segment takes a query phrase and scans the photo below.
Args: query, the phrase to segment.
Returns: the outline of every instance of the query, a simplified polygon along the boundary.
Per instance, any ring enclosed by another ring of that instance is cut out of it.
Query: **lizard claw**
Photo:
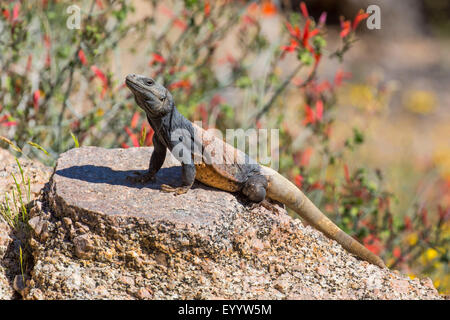
[[[127,175],[126,180],[132,183],[145,183],[156,180],[155,179],[155,176],[152,174],[147,173],[149,172],[143,173],[136,171],[135,171],[132,173],[136,176],[128,176]]]
[[[174,187],[164,184],[161,185],[161,189],[163,192],[174,193],[176,194],[174,195],[178,195],[182,194],[187,193],[191,186],[175,187]]]

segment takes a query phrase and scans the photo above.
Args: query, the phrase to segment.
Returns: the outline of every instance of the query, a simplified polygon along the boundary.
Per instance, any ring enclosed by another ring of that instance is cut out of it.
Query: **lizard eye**
[[[154,81],[150,79],[146,79],[148,80],[145,80],[145,84],[149,86],[150,86],[154,84]]]

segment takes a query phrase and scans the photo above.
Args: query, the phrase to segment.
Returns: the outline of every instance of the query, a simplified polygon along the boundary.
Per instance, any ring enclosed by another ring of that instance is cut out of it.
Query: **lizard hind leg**
[[[268,184],[267,178],[262,175],[256,175],[249,178],[245,183],[242,189],[242,193],[248,197],[252,202],[256,202],[249,208],[252,210],[256,208],[261,206],[277,214],[280,214],[280,212],[276,206],[275,206],[266,199],[266,191]]]
[[[251,201],[258,203],[262,202],[265,199],[266,195],[266,191],[268,184],[267,178],[265,176],[261,175],[256,175],[249,177],[245,183],[242,189],[242,193],[248,197]]]
[[[192,185],[178,187],[174,187],[164,184],[161,185],[161,190],[164,192],[170,193],[174,193],[175,195],[179,195],[187,193],[187,192],[191,187]]]

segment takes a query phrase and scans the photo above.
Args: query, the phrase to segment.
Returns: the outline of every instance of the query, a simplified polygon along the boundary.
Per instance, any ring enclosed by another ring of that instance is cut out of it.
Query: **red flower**
[[[92,68],[91,69],[100,80],[102,81],[104,85],[107,85],[107,79],[103,72],[97,67],[94,65],[90,67]]]
[[[309,28],[310,22],[309,18],[306,22],[304,31],[303,36],[303,42],[302,42],[304,47],[307,47],[308,45],[308,40],[310,35],[309,34]]]
[[[5,127],[9,127],[16,126],[17,124],[17,122],[15,121],[9,121],[7,122],[1,123],[1,125]]]
[[[315,118],[314,113],[310,106],[306,104],[305,107],[305,118],[303,122],[303,125],[306,125],[310,123],[314,123],[315,122]]]
[[[121,144],[122,148],[126,148],[125,149],[130,147],[125,143],[124,142]]]
[[[277,10],[276,6],[269,0],[270,1],[265,1],[262,5],[261,9],[264,16],[271,16],[275,14],[276,14]]]
[[[177,18],[177,19],[174,20],[174,26],[175,26],[184,31],[187,27],[187,24],[183,21],[182,20]]]
[[[300,4],[300,8],[303,16],[306,18],[310,17],[309,16],[309,15],[305,2],[302,1]]]
[[[139,120],[140,116],[139,112],[136,111],[133,115],[132,119],[131,120],[130,126],[133,128],[136,128],[137,124]]]
[[[371,234],[365,238],[363,239],[363,243],[367,249],[377,255],[381,252],[382,246],[380,239],[375,236]]]
[[[316,53],[314,53],[314,59],[315,61],[314,68],[316,68],[320,61],[322,56],[322,54]]]
[[[33,105],[35,110],[37,111],[39,107],[40,94],[40,90],[35,90],[33,94]]]
[[[136,135],[126,126],[124,128],[126,132],[131,139],[134,147],[139,147],[139,141]]]
[[[295,51],[298,46],[298,45],[297,41],[296,41],[292,39],[291,40],[291,44],[288,46],[281,46],[281,50],[284,52],[291,52]]]
[[[191,88],[191,84],[189,80],[182,80],[175,82],[169,85],[169,89],[173,89],[180,88],[190,89]]]
[[[17,122],[15,121],[5,121],[8,120],[9,116],[8,115],[4,115],[1,119],[0,117],[0,125],[6,127],[16,126],[17,124]],[[1,111],[1,107],[0,109]]]
[[[324,106],[322,100],[318,100],[316,103],[316,117],[318,121],[321,121],[323,117],[323,110]]]
[[[159,9],[162,13],[170,18],[173,18],[174,17],[174,13],[168,8],[162,4],[159,7]]]
[[[309,164],[310,158],[313,152],[313,149],[311,148],[306,148],[302,154],[301,155],[300,162],[300,166],[306,167]]]
[[[245,24],[256,24],[256,20],[251,17],[248,15],[243,15],[242,18],[242,22]]]
[[[401,249],[399,247],[395,247],[392,252],[394,257],[396,258],[400,258],[402,256]]]
[[[346,79],[350,79],[352,77],[352,73],[341,71],[343,70],[339,70],[336,74],[335,76],[334,83],[336,86],[340,86],[341,85],[343,80]]]
[[[204,12],[205,16],[209,16],[211,8],[210,3],[209,1],[205,1],[204,10]]]
[[[214,107],[224,102],[225,101],[223,97],[218,94],[216,94],[211,98],[210,102],[210,106],[213,107]]]
[[[102,9],[104,8],[103,4],[101,0],[96,0],[96,3],[99,8]]]
[[[102,99],[108,87],[108,82],[107,78],[101,70],[94,65],[93,66],[92,64],[91,69],[95,74],[102,82],[103,86],[101,96]]]
[[[324,185],[320,182],[319,181],[315,182],[312,186],[311,184],[311,189],[314,190],[324,190]]]
[[[340,37],[343,38],[344,38],[350,33],[351,29],[351,22],[347,20],[348,21],[342,21],[341,24],[342,32],[341,30]]]
[[[344,164],[344,171],[345,179],[347,183],[350,183],[350,179],[349,170],[347,164]]]
[[[287,28],[291,36],[299,40],[301,39],[301,32],[299,27],[297,26],[296,25],[295,30],[292,25],[287,22],[286,25]]]
[[[355,30],[361,21],[369,17],[369,14],[363,12],[365,11],[361,10],[360,11],[355,18],[352,24],[352,29]]]
[[[6,9],[5,8],[2,12],[3,15],[6,20],[8,20],[10,16],[10,14],[8,10]]]
[[[13,8],[13,10],[12,21],[18,20],[17,19],[19,15],[20,3],[18,2],[16,2]]]
[[[315,36],[320,32],[319,29],[315,28],[317,29],[312,30],[309,34],[309,38],[313,38]]]
[[[156,53],[153,53],[152,59],[149,63],[150,67],[151,66],[156,62],[163,64],[167,63],[166,62],[166,60],[160,55]]]
[[[299,173],[295,178],[294,180],[296,185],[300,188],[301,188],[304,180],[303,175],[302,177]]]
[[[78,57],[82,64],[85,65],[87,64],[87,60],[84,52],[81,48],[78,53]]]

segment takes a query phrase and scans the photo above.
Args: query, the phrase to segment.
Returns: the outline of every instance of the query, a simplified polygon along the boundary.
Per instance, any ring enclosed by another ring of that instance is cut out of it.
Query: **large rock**
[[[349,254],[337,243],[326,238],[319,232],[292,218],[280,206],[278,214],[261,207],[250,210],[250,204],[239,196],[197,184],[186,194],[177,196],[159,191],[161,183],[176,185],[180,183],[181,171],[177,161],[169,154],[155,181],[144,186],[130,185],[125,178],[135,170],[143,170],[147,168],[152,148],[114,149],[108,150],[92,146],[67,151],[59,159],[42,207],[33,209],[30,224],[33,230],[31,242],[35,264],[23,295],[28,299],[210,299],[215,298],[240,299],[438,299],[438,293],[428,279],[411,279],[396,272],[381,269]]]

